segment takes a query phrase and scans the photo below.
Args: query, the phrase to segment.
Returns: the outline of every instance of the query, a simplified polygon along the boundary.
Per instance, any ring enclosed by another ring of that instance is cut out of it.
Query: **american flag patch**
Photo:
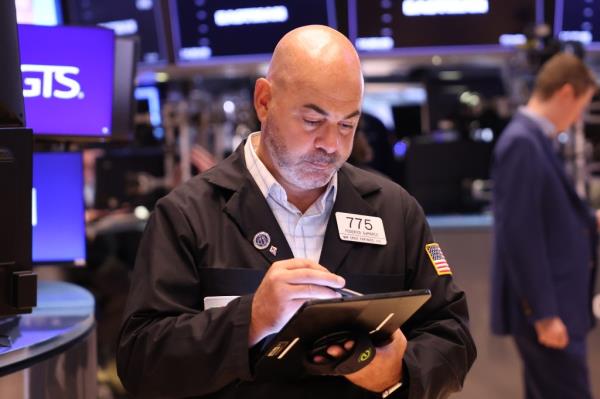
[[[438,275],[452,275],[452,272],[448,264],[440,247],[438,243],[432,243],[426,245],[425,249]]]

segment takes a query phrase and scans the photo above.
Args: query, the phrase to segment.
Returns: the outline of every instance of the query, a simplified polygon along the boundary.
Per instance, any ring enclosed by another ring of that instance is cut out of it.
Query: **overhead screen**
[[[589,49],[600,50],[600,0],[556,0],[555,21],[555,28],[556,34],[562,41],[577,41],[587,45]]]
[[[111,133],[114,63],[114,35],[111,30],[93,27],[73,27],[61,26],[53,27],[26,25],[19,25],[19,35],[24,98],[27,127],[32,128],[36,135],[99,137],[109,137]]]
[[[140,61],[146,64],[162,64],[167,62],[167,41],[165,36],[161,9],[159,0],[66,0],[69,24],[92,25],[100,25],[114,30],[118,36],[128,36],[135,35],[139,37],[141,45]]]
[[[15,2],[17,15],[17,23],[22,24],[28,24],[54,26],[62,23],[62,19],[61,4],[60,0],[14,0]],[[11,0],[2,0],[6,2]]]
[[[38,264],[69,263],[80,265],[85,264],[86,255],[83,189],[83,165],[81,153],[34,153],[33,162],[32,219],[32,250],[33,262]]]
[[[536,0],[352,0],[348,0],[349,36],[359,51],[379,53],[422,53],[503,50],[525,42],[524,31],[542,17],[536,13]]]
[[[321,24],[336,27],[335,0],[203,0],[170,0],[175,57],[179,63],[199,63],[214,60],[223,63],[225,56],[230,60],[267,59],[278,41],[285,33],[297,27],[310,24]]]

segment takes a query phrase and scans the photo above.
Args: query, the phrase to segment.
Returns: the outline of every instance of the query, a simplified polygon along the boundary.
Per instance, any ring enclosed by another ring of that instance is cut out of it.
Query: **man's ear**
[[[560,87],[556,93],[562,101],[571,101],[575,99],[576,97],[575,89],[574,88],[570,83],[567,83]]]
[[[267,79],[263,78],[258,78],[255,85],[254,96],[254,105],[257,116],[260,122],[263,123],[265,122],[267,117],[272,96],[272,90],[271,83]]]

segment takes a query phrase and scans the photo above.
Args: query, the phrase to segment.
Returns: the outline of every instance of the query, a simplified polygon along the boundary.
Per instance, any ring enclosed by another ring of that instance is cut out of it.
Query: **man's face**
[[[267,116],[262,125],[262,138],[273,166],[277,171],[284,182],[300,190],[311,190],[325,186],[336,172],[348,158],[352,149],[353,138],[360,114],[359,109],[362,95],[361,90],[341,90],[331,95],[323,90],[305,85],[295,85],[275,93]]]

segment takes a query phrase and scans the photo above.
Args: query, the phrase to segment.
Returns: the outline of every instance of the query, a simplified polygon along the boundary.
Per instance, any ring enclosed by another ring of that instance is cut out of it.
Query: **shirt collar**
[[[282,205],[288,207],[287,194],[281,184],[277,181],[257,155],[253,142],[258,139],[260,132],[254,132],[248,136],[247,140],[244,147],[244,155],[247,168],[265,198],[270,197]],[[323,212],[326,208],[328,201],[335,202],[337,193],[338,173],[337,171],[330,181],[325,191],[309,209],[307,213],[313,214],[312,210],[314,206],[315,213]]]
[[[542,131],[547,137],[553,140],[556,133],[556,126],[548,119],[525,106],[519,107],[519,111],[534,122]]]

